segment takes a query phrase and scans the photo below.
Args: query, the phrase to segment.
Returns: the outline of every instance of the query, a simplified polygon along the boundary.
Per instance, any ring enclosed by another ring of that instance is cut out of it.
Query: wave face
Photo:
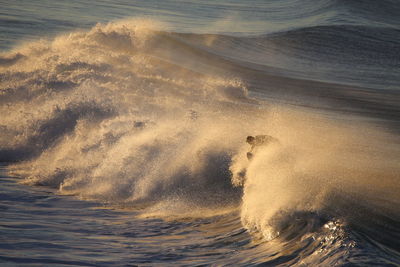
[[[155,217],[181,222],[189,240],[199,240],[199,245],[184,241],[177,245],[166,237],[165,243],[181,252],[164,260],[169,263],[186,264],[292,265],[400,264],[399,172],[400,142],[398,135],[400,122],[399,59],[400,35],[395,18],[387,15],[396,10],[394,1],[383,1],[379,4],[369,1],[322,1],[315,5],[308,1],[284,1],[278,6],[263,0],[263,8],[277,11],[276,16],[259,22],[280,25],[269,32],[250,32],[245,36],[218,32],[232,20],[228,17],[212,34],[173,31],[161,22],[148,19],[131,19],[97,25],[91,28],[58,35],[51,39],[26,42],[0,55],[0,161],[8,164],[7,170],[27,185],[41,185],[55,188],[59,193],[134,211],[139,228],[160,229],[159,234],[165,234]],[[246,158],[246,135],[269,134],[280,141],[259,149],[251,161]],[[141,244],[144,248],[140,263],[145,263],[146,240]],[[207,237],[199,237],[199,224]],[[233,254],[231,259],[220,258],[228,252]],[[215,254],[200,254],[206,248]],[[191,252],[197,249],[200,256],[195,258]],[[367,25],[373,15],[376,23]],[[286,26],[297,22],[301,27]]]

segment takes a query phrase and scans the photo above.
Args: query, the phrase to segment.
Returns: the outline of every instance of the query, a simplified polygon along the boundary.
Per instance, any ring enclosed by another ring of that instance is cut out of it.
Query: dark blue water
[[[210,266],[250,266],[254,265],[293,266],[396,266],[400,264],[400,220],[399,216],[400,168],[400,20],[400,4],[396,1],[323,0],[319,1],[103,1],[0,1],[0,160],[2,164],[0,179],[0,263],[6,266]],[[250,148],[245,141],[247,135],[272,135],[278,141],[257,148],[251,161],[245,157]]]
[[[237,256],[235,260],[226,258],[220,255],[227,253],[234,255],[237,247],[243,247],[243,253],[248,254],[251,237],[241,228],[236,211],[217,217],[175,221],[166,221],[159,219],[137,219],[137,212],[130,210],[117,210],[109,209],[98,203],[77,200],[68,196],[59,196],[56,191],[43,188],[33,188],[16,184],[17,179],[4,177],[4,171],[1,180],[1,253],[0,260],[2,264],[13,263],[18,266],[54,265],[61,266],[117,266],[175,264],[185,265],[196,264],[208,264],[210,260],[224,264],[240,261],[249,261],[247,256]],[[214,227],[207,227],[210,223],[214,223]]]

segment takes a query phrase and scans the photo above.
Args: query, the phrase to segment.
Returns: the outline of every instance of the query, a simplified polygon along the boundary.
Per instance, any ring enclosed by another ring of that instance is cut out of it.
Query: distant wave
[[[239,37],[220,35],[174,34],[177,38],[193,46],[226,58],[244,66],[270,73],[292,77],[359,86],[377,89],[398,89],[399,79],[399,71],[397,67],[399,61],[400,31],[396,29],[346,25],[332,25],[330,26],[318,26],[298,29],[251,37]]]

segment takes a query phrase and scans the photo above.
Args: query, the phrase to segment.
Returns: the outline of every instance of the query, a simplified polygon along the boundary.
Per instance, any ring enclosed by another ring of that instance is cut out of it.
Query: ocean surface
[[[396,0],[229,0],[205,1],[52,0],[0,0],[0,266],[400,266],[400,1]],[[251,147],[245,142],[248,135],[271,135],[278,141],[257,148],[251,161],[245,156]]]

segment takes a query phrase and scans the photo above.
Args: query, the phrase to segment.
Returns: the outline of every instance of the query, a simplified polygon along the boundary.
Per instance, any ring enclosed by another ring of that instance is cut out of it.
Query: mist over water
[[[281,5],[267,2],[262,5],[262,10],[276,10],[275,15],[256,14],[251,21],[244,3],[208,3],[184,5],[173,14],[167,13],[179,5],[171,1],[158,11],[151,2],[125,6],[145,16],[95,24],[97,17],[74,21],[70,13],[64,18],[74,26],[66,26],[69,32],[59,33],[53,37],[22,42],[0,55],[0,161],[8,165],[4,170],[2,206],[6,216],[1,225],[7,243],[17,247],[28,240],[7,230],[9,226],[21,223],[17,218],[23,218],[62,236],[66,241],[43,239],[28,226],[24,228],[32,240],[51,246],[58,244],[66,247],[52,247],[57,251],[70,251],[66,261],[34,249],[32,257],[22,256],[23,250],[0,249],[0,261],[29,265],[39,263],[83,265],[119,265],[117,258],[94,259],[87,255],[106,254],[111,250],[124,259],[122,264],[187,265],[205,264],[230,265],[294,265],[399,264],[399,174],[400,142],[399,135],[399,33],[396,19],[379,17],[379,10],[387,14],[383,7],[374,8],[372,2],[363,6],[356,1],[321,1],[317,4],[284,1]],[[250,148],[245,142],[246,136],[267,134],[277,138],[278,142],[260,148],[251,161],[245,157]],[[88,239],[81,249],[73,246],[82,239],[71,232],[88,236],[88,230],[101,244],[99,251],[90,251],[94,241]],[[210,10],[219,8],[226,11],[205,21],[201,9]],[[177,16],[186,9],[194,11],[193,21]],[[79,223],[78,229],[60,227],[63,221]],[[387,1],[381,4],[391,10],[398,10],[397,4]],[[52,224],[45,225],[45,214],[53,216]],[[25,194],[32,194],[33,202],[25,201]],[[151,18],[150,14],[165,13],[158,19]],[[127,12],[109,3],[120,14]],[[7,9],[25,11],[10,4]],[[91,229],[91,221],[95,221],[97,231]],[[111,211],[107,212],[99,208],[102,204]],[[171,249],[163,251],[156,243]],[[38,188],[50,188],[51,194]],[[80,211],[77,217],[73,216],[75,209]],[[49,23],[57,29],[61,24]],[[18,177],[18,185],[10,176]]]

